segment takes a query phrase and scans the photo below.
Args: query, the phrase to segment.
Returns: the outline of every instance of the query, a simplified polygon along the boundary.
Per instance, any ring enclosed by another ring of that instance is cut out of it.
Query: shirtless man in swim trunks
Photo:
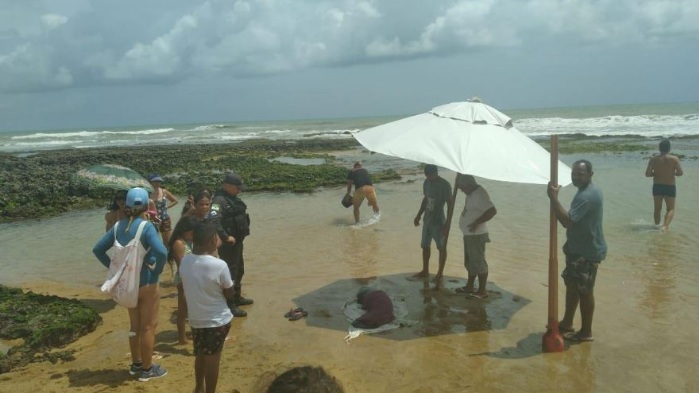
[[[675,177],[684,175],[679,160],[677,156],[670,154],[670,141],[666,139],[660,142],[659,147],[660,154],[650,158],[646,171],[646,177],[653,177],[653,188],[652,190],[654,202],[654,221],[656,225],[660,225],[660,220],[663,200],[665,202],[666,210],[662,230],[666,231],[673,218],[674,214],[676,194],[676,186]]]

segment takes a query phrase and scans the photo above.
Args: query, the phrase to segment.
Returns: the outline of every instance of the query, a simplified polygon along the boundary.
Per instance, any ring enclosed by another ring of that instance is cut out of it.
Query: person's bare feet
[[[571,333],[575,332],[575,330],[572,325],[566,325],[562,322],[564,321],[560,321],[558,326],[560,334],[561,333]]]
[[[594,339],[591,333],[589,334],[583,333],[579,331],[577,332],[573,332],[565,334],[564,337],[567,340],[579,342],[589,342],[594,341]]]
[[[441,275],[436,275],[431,281],[436,284],[435,285],[434,288],[435,290],[439,290],[443,284],[443,276]]]
[[[424,270],[413,275],[412,277],[418,278],[423,277],[427,277],[429,276],[429,272]]]
[[[455,292],[461,294],[467,294],[474,293],[475,291],[473,287],[474,286],[469,286],[467,285],[462,287],[456,288]]]
[[[479,299],[484,299],[488,297],[489,296],[487,292],[488,291],[477,291],[479,292],[474,292],[467,295],[467,297]]]

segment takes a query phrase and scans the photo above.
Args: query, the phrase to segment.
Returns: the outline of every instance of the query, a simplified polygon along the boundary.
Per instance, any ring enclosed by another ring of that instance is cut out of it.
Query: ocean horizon
[[[11,153],[23,153],[61,149],[113,147],[119,146],[232,143],[263,139],[272,140],[337,139],[350,139],[353,133],[415,114],[409,114],[402,116],[389,116],[346,118],[233,122],[214,122],[104,127],[83,127],[67,129],[20,131],[0,131],[0,152]],[[502,112],[513,118],[515,127],[533,139],[543,139],[552,134],[590,137],[595,139],[627,137],[634,138],[693,138],[699,136],[699,103],[665,103],[661,104],[618,105],[507,110]]]

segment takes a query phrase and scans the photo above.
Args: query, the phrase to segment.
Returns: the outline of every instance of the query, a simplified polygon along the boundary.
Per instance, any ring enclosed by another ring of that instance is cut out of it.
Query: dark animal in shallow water
[[[357,302],[362,305],[367,312],[352,322],[352,326],[367,329],[373,329],[381,326],[394,320],[393,305],[389,296],[384,291],[364,287],[357,293]]]

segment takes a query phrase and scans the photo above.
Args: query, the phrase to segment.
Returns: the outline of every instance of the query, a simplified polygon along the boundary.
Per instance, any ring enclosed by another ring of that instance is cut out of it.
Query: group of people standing
[[[573,185],[579,188],[568,212],[557,202],[560,186],[549,184],[548,195],[555,207],[556,217],[567,230],[567,238],[563,249],[566,256],[566,267],[562,274],[567,288],[565,314],[559,328],[566,333],[566,338],[571,340],[592,341],[591,325],[594,303],[593,289],[598,265],[605,258],[607,249],[602,229],[602,195],[600,190],[591,183],[592,173],[592,164],[585,160],[574,162],[571,175]],[[467,273],[466,285],[456,289],[456,293],[465,294],[467,298],[483,299],[488,297],[487,284],[489,269],[485,254],[487,244],[490,240],[487,222],[496,216],[497,210],[488,193],[471,175],[457,174],[455,186],[467,196],[459,220],[459,227],[462,231],[464,251],[464,263]],[[413,277],[429,278],[429,262],[431,254],[431,243],[434,242],[439,252],[438,270],[433,279],[436,283],[436,289],[440,287],[447,255],[446,242],[450,224],[444,211],[445,205],[450,212],[455,207],[451,186],[447,180],[439,176],[437,167],[433,165],[424,165],[423,199],[414,221],[415,226],[419,226],[422,218],[422,232],[421,243],[423,268]],[[583,320],[581,330],[577,332],[573,329],[573,319],[579,303]]]
[[[250,233],[250,220],[246,205],[238,195],[246,188],[242,178],[234,173],[227,173],[220,189],[212,194],[205,186],[192,191],[180,219],[173,229],[168,211],[177,204],[177,199],[162,187],[163,179],[157,175],[151,175],[152,194],[141,188],[116,192],[111,210],[105,216],[107,233],[94,245],[93,252],[101,263],[108,268],[115,262],[106,252],[111,248],[133,248],[142,263],[138,265],[139,281],[137,306],[128,308],[130,323],[129,343],[132,361],[129,372],[143,382],[168,374],[162,366],[152,363],[160,295],[158,282],[166,261],[172,261],[178,266],[174,281],[178,289],[178,334],[181,345],[187,342],[185,322],[188,317],[194,343],[196,392],[215,391],[222,348],[234,317],[248,316],[240,307],[253,304],[253,300],[242,296],[242,282],[244,274],[244,240]],[[592,321],[595,307],[594,288],[598,267],[608,252],[603,232],[603,198],[601,190],[592,183],[592,163],[580,159],[572,165],[571,180],[577,191],[567,211],[558,200],[560,185],[548,184],[547,193],[557,219],[566,230],[565,267],[561,275],[566,285],[565,313],[558,327],[570,341],[592,341]],[[464,263],[467,273],[466,285],[455,290],[477,300],[487,298],[488,264],[485,257],[486,245],[490,241],[487,223],[496,216],[497,210],[488,193],[471,175],[458,174],[454,186],[467,196],[459,220],[464,248]],[[438,269],[434,279],[439,289],[447,257],[446,243],[450,223],[444,210],[454,211],[454,195],[450,183],[439,175],[437,165],[424,165],[423,199],[414,220],[414,226],[421,226],[422,269],[414,277],[428,278],[432,241],[439,252]],[[674,214],[676,192],[675,177],[683,174],[678,158],[670,154],[670,142],[665,140],[660,143],[660,155],[651,158],[645,176],[653,177],[654,221],[659,226],[663,201],[667,210],[661,229],[666,230]],[[352,201],[355,222],[359,222],[359,208],[365,198],[375,214],[381,213],[369,172],[357,161],[347,175],[347,195],[354,189]],[[572,323],[579,304],[582,322],[581,329],[576,332]]]
[[[464,263],[468,274],[467,285],[457,291],[471,297],[484,298],[488,296],[486,288],[488,267],[485,257],[485,244],[490,241],[486,223],[496,215],[497,211],[485,189],[478,184],[473,176],[458,174],[456,182],[456,187],[468,196],[459,223],[463,234],[464,248]],[[413,223],[416,227],[422,225],[421,245],[422,251],[422,270],[413,277],[429,278],[429,263],[431,256],[431,244],[434,242],[438,251],[438,270],[434,280],[439,288],[442,279],[447,257],[446,243],[449,224],[444,210],[445,206],[452,212],[454,205],[451,185],[447,180],[439,176],[437,165],[426,164],[424,168],[423,197]],[[359,209],[365,197],[376,214],[380,213],[375,190],[369,174],[358,160],[349,172],[347,178],[347,195],[349,195],[354,184],[356,190],[352,196],[355,222],[359,222]],[[476,278],[479,284],[478,289],[473,289]]]
[[[593,341],[592,324],[595,306],[594,289],[599,264],[606,258],[607,246],[603,231],[603,196],[601,190],[592,183],[592,164],[586,160],[579,160],[573,164],[571,174],[572,184],[578,189],[567,211],[558,200],[559,185],[548,184],[547,192],[556,218],[566,230],[566,241],[563,246],[565,257],[565,267],[561,275],[566,286],[565,311],[559,326],[566,339],[574,341]],[[459,221],[459,226],[463,235],[464,263],[467,273],[466,285],[455,291],[477,299],[487,298],[488,264],[485,257],[486,244],[490,241],[487,224],[498,212],[486,191],[471,175],[457,174],[456,187],[467,196]],[[446,244],[450,223],[444,210],[453,211],[454,203],[451,186],[447,180],[439,176],[437,165],[424,165],[423,197],[419,209],[414,219],[414,226],[422,226],[421,246],[422,250],[422,269],[413,277],[429,278],[429,263],[431,255],[431,243],[434,242],[439,253],[437,272],[433,279],[436,283],[436,289],[440,287],[447,256]],[[665,232],[674,216],[676,192],[675,177],[684,175],[678,158],[670,153],[670,141],[665,139],[659,143],[659,154],[650,158],[645,175],[653,178],[654,222]],[[358,161],[348,176],[347,194],[353,185],[371,184],[368,173],[356,174],[361,165]],[[574,330],[573,321],[579,305],[582,320],[580,330]],[[359,220],[358,210],[362,199],[354,203],[355,221]],[[378,210],[375,191],[372,186],[370,192],[373,198],[373,206]],[[661,225],[661,213],[664,202],[666,211]],[[478,288],[474,287],[477,278]]]
[[[253,304],[253,300],[242,296],[242,283],[244,272],[243,244],[250,231],[250,220],[245,203],[238,196],[246,188],[242,178],[234,173],[227,173],[220,189],[212,194],[205,186],[192,190],[180,219],[173,229],[168,211],[177,204],[177,199],[168,191],[162,188],[163,179],[157,175],[151,175],[150,180],[154,190],[149,194],[144,188],[133,188],[127,192],[116,191],[112,209],[105,217],[107,232],[92,249],[103,266],[118,265],[126,266],[119,274],[134,269],[140,273],[136,307],[128,307],[130,326],[129,340],[132,362],[128,371],[142,382],[167,375],[167,369],[152,362],[160,296],[159,279],[166,262],[170,261],[178,265],[174,280],[178,289],[178,314],[177,321],[179,344],[187,343],[186,326],[187,318],[191,327],[195,358],[195,392],[215,392],[222,348],[229,331],[233,317],[243,317],[248,314],[239,307]],[[107,253],[111,247],[129,250],[136,258],[117,260],[130,252],[116,252],[112,258]]]

